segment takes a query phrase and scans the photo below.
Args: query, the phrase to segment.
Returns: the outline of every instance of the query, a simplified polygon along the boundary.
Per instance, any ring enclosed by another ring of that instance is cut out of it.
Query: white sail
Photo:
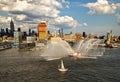
[[[61,60],[61,69],[65,69],[63,62],[63,60]]]
[[[68,70],[68,68],[67,70],[64,66],[63,60],[61,60],[61,68],[58,69],[59,71],[64,72]]]

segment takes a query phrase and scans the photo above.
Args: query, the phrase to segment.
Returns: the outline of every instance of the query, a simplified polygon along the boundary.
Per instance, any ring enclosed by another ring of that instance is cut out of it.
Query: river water
[[[40,56],[41,52],[39,51],[17,51],[19,50],[12,48],[14,49],[3,50],[5,51],[0,51],[0,82],[120,82],[120,48],[106,48],[103,56],[99,57],[96,59],[76,59],[68,57],[64,58],[63,58],[65,66],[69,70],[64,74],[59,72],[57,68],[60,63],[60,60],[46,61],[43,60]]]

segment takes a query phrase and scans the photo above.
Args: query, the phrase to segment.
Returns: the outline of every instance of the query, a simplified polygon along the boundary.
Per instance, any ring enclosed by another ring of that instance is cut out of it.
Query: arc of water
[[[84,40],[81,40],[79,43],[77,50],[77,51],[81,50],[82,46]]]

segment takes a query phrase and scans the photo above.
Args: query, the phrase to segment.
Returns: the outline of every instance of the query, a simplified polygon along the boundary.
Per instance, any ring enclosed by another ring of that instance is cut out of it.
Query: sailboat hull
[[[59,71],[64,72],[68,71],[68,69],[58,69]]]

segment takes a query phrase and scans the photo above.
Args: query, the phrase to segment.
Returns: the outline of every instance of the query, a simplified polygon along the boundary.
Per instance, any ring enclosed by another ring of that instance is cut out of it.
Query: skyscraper
[[[21,32],[21,28],[18,28],[17,31],[20,32]]]
[[[4,36],[5,34],[4,28],[3,30],[1,27],[1,36]]]
[[[14,29],[14,23],[11,18],[10,27],[10,33],[13,37]]]
[[[45,21],[41,21],[38,25],[38,34],[39,40],[45,40],[45,39],[47,35],[47,22]]]
[[[32,32],[31,34],[31,29],[29,29],[29,36],[31,36]]]
[[[6,35],[8,36],[9,35],[9,31],[7,27],[6,29]]]
[[[14,34],[14,41],[15,43],[19,43],[22,42],[22,33],[18,31],[15,31]]]
[[[86,32],[83,32],[83,37],[86,38],[87,37]]]

